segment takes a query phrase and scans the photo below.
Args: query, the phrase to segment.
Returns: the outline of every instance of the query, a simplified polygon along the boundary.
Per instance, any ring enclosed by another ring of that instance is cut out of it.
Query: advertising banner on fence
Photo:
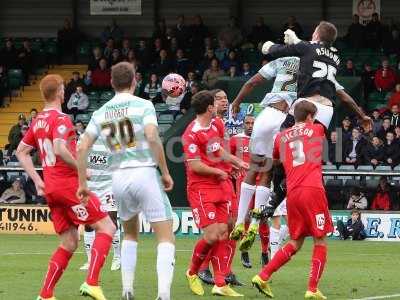
[[[55,234],[52,223],[50,217],[50,209],[46,206],[42,206],[4,205],[0,205],[0,233],[13,234]]]
[[[366,25],[372,18],[372,14],[377,12],[380,16],[380,0],[353,0],[353,15],[355,14],[359,15],[360,19],[360,23]]]
[[[0,205],[0,233],[7,234],[55,234],[51,220],[49,208],[45,206],[13,205]],[[365,231],[367,236],[367,240],[376,241],[400,241],[400,213],[389,213],[363,212],[362,219],[365,226]],[[195,236],[201,233],[195,223],[191,210],[186,207],[181,209],[175,209],[173,215],[173,230],[177,236]],[[350,211],[331,211],[333,222],[336,225],[337,220],[347,221],[350,216]],[[141,225],[140,232],[144,234],[151,234],[151,229],[150,224],[141,216]],[[338,238],[338,232],[335,230],[330,237],[333,238]]]
[[[248,115],[254,115],[252,116],[257,117],[259,113],[263,110],[263,107],[258,103],[242,103],[240,106],[240,112],[235,116],[237,117],[233,118],[231,104],[228,111],[228,113],[224,117],[225,127],[230,136],[242,133],[244,126],[244,120],[247,114]]]
[[[142,0],[90,0],[90,14],[93,15],[142,15],[142,9],[141,5]]]

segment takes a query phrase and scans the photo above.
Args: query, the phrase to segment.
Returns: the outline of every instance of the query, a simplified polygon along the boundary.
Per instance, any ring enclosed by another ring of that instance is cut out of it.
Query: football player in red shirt
[[[305,237],[312,236],[314,240],[314,246],[309,277],[308,289],[305,295],[305,299],[327,299],[318,289],[318,284],[323,272],[327,256],[326,234],[334,231],[328,208],[328,203],[323,185],[321,161],[323,149],[324,127],[320,124],[313,123],[317,109],[313,103],[306,101],[299,101],[296,106],[294,112],[296,124],[292,127],[278,134],[274,145],[273,158],[278,159],[282,162],[286,173],[288,226],[290,234],[290,241],[276,253],[272,259],[262,270],[259,274],[253,277],[252,282],[255,287],[266,296],[273,297],[271,290],[268,283],[273,273],[289,261],[291,257],[302,248]]]
[[[193,253],[190,266],[186,274],[190,288],[195,295],[204,295],[204,290],[197,274],[201,265],[210,251],[213,251],[211,262],[213,266],[215,284],[212,290],[213,295],[230,296],[242,296],[225,284],[225,278],[228,272],[227,268],[229,257],[226,250],[228,235],[228,220],[230,212],[230,203],[232,195],[231,186],[227,180],[229,175],[226,171],[225,163],[231,163],[238,168],[247,168],[247,164],[225,151],[223,147],[224,126],[220,119],[215,118],[216,109],[214,105],[214,95],[208,91],[201,91],[192,98],[192,106],[196,113],[196,119],[188,125],[182,137],[186,164],[188,198],[196,224],[203,230],[203,237],[196,243]]]
[[[244,120],[244,129],[243,133],[235,135],[230,138],[230,144],[231,154],[232,154],[240,158],[247,163],[250,163],[250,153],[249,149],[250,139],[252,133],[255,117],[251,115],[247,115]],[[263,266],[268,262],[269,232],[269,227],[267,222],[261,222],[258,229],[261,243],[261,260]],[[237,172],[235,185],[236,187],[236,194],[239,195],[241,185],[246,176],[246,172],[242,170],[241,172]],[[252,266],[249,256],[248,251],[241,251],[241,262],[245,268],[251,268]],[[248,208],[252,209],[254,208],[254,196]],[[250,220],[246,220],[245,226],[247,231]]]
[[[62,76],[56,75],[46,75],[40,83],[40,89],[45,102],[44,112],[39,113],[19,145],[16,154],[22,166],[34,182],[39,196],[44,194],[51,212],[54,229],[60,238],[61,244],[54,253],[50,260],[48,270],[38,300],[54,300],[53,291],[56,284],[61,277],[78,245],[78,233],[77,229],[79,224],[89,224],[96,232],[92,250],[92,257],[85,282],[81,285],[80,293],[98,300],[106,300],[99,285],[99,274],[108,254],[116,227],[106,212],[102,210],[99,199],[92,194],[87,204],[82,204],[76,196],[76,192],[78,188],[78,181],[76,155],[76,139],[74,127],[69,117],[61,112],[61,105],[64,99],[64,88]],[[30,154],[33,149],[38,149],[43,168],[44,182],[34,168]]]

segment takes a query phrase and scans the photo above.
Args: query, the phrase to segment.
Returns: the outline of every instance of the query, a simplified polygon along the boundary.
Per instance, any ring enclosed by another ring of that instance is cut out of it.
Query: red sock
[[[266,253],[268,252],[269,244],[269,227],[267,223],[263,222],[262,222],[259,227],[259,234],[261,242],[261,247],[262,253]]]
[[[209,267],[212,254],[212,250],[210,250],[202,263],[199,269],[199,271],[205,270],[211,268]]]
[[[91,258],[90,265],[88,271],[86,281],[88,285],[97,286],[98,284],[100,272],[103,266],[110,249],[113,237],[107,234],[103,233],[96,233],[95,240],[94,240],[91,252]]]
[[[201,265],[207,256],[210,251],[213,247],[213,246],[207,243],[204,239],[200,239],[196,244],[194,248],[190,266],[189,269],[189,275],[193,275],[198,273],[199,270]]]
[[[278,270],[278,269],[289,261],[292,255],[294,255],[296,252],[295,248],[291,243],[287,243],[285,246],[278,250],[273,258],[262,270],[259,274],[260,277],[265,281],[269,279],[274,272]]]
[[[311,263],[311,267],[309,277],[308,290],[314,292],[317,290],[318,284],[324,270],[325,265],[327,257],[327,249],[326,245],[314,245],[313,254]]]
[[[44,280],[43,286],[40,292],[40,296],[43,298],[49,298],[53,297],[53,291],[56,284],[62,275],[67,266],[70,259],[73,253],[68,251],[63,248],[59,247],[54,253],[49,262],[48,270],[46,276]]]
[[[232,265],[233,261],[236,251],[236,246],[237,242],[233,240],[227,240],[228,262],[227,260],[227,274],[228,274],[232,272]]]
[[[225,280],[227,273],[228,258],[227,253],[227,241],[218,241],[213,248],[211,262],[213,267],[214,275],[214,280],[215,284],[219,287],[226,285]]]

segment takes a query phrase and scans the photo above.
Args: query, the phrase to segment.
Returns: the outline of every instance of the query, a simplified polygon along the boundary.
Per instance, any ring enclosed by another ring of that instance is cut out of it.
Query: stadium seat
[[[323,165],[322,167],[323,171],[336,171],[337,169],[336,165]],[[330,180],[335,178],[335,175],[324,175],[323,178],[325,183],[328,181],[326,180]]]
[[[113,91],[106,91],[101,94],[100,99],[102,102],[106,102],[113,98],[115,94]]]
[[[23,86],[24,82],[23,74],[21,69],[10,69],[8,72],[8,87],[12,90],[18,90]]]
[[[175,121],[179,120],[183,115],[184,114],[179,114],[175,117]]]
[[[367,190],[374,191],[376,190],[379,184],[379,179],[368,179],[370,180],[366,180],[366,182],[365,186]]]
[[[90,121],[91,117],[91,115],[89,114],[78,114],[76,118],[77,120],[81,121],[86,124]]]
[[[161,114],[159,117],[158,122],[161,124],[172,124],[174,121],[174,116],[171,114]]]
[[[155,110],[158,112],[162,112],[168,110],[169,107],[168,104],[164,103],[157,103],[153,106],[155,106]]]
[[[375,170],[378,171],[386,171],[390,172],[392,171],[392,167],[391,166],[379,165],[381,166],[377,166]]]
[[[374,102],[378,102],[382,103],[384,100],[384,95],[382,93],[378,92],[373,92],[371,93],[370,93],[368,97],[369,101]]]
[[[171,124],[160,124],[158,128],[159,128],[159,132],[161,136],[163,136],[167,130],[168,131],[171,128]]]
[[[393,171],[399,174],[399,176],[394,176],[393,175],[392,180],[400,181],[400,165],[399,165],[395,167],[394,167]]]

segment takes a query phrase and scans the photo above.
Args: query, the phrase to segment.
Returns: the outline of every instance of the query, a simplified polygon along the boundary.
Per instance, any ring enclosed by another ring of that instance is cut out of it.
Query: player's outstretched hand
[[[263,44],[261,52],[265,55],[269,53],[269,49],[275,44],[271,41],[268,41]]]
[[[291,45],[299,43],[301,40],[299,39],[294,31],[290,29],[287,29],[284,33],[284,43],[288,45]]]
[[[35,182],[35,185],[38,197],[39,196],[44,196],[45,185],[43,181],[44,180],[40,180],[37,182]]]
[[[174,183],[172,177],[168,174],[164,174],[163,176],[162,174],[161,180],[162,178],[162,182],[164,186],[164,190],[167,191],[167,192],[172,190],[174,185]]]
[[[232,113],[232,114],[235,119],[237,115],[240,111],[240,104],[238,100],[237,102],[236,98],[232,103],[231,105]]]
[[[90,190],[86,187],[79,186],[79,187],[76,194],[77,198],[80,200],[81,204],[86,205],[88,203],[90,195]]]
[[[372,119],[368,116],[364,116],[361,120],[361,124],[364,129],[365,132],[369,132],[371,131],[373,127],[373,123]]]

